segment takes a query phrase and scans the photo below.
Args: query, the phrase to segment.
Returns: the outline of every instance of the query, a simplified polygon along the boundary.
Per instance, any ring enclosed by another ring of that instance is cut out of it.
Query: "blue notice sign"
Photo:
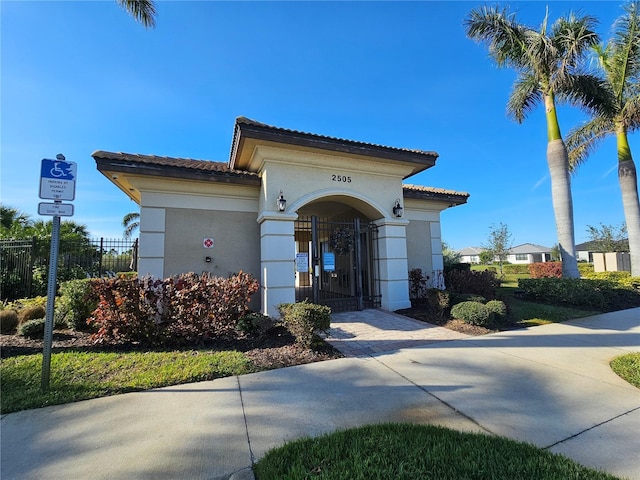
[[[324,252],[323,255],[323,267],[324,271],[335,271],[335,254],[332,252]]]
[[[74,200],[75,194],[75,185],[77,170],[77,164],[74,162],[69,162],[61,160],[42,159],[41,165],[40,186],[40,198],[44,199],[63,200]]]

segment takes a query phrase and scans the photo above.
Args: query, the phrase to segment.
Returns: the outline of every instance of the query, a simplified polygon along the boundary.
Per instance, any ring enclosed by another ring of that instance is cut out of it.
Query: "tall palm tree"
[[[126,10],[138,21],[143,24],[145,28],[155,27],[155,19],[156,13],[155,5],[153,0],[116,0],[118,4],[122,6]]]
[[[24,213],[15,208],[0,204],[0,237],[7,238],[23,238],[25,235],[25,230],[31,226],[32,222],[27,214]]]
[[[141,215],[137,212],[132,212],[127,214],[123,217],[122,224],[124,228],[124,237],[127,239],[131,238],[134,231],[139,228],[140,224],[139,220]]]
[[[579,278],[575,249],[573,210],[567,150],[561,134],[556,109],[556,102],[565,102],[588,108],[594,108],[599,84],[598,78],[580,71],[580,63],[586,51],[600,41],[594,30],[596,20],[589,16],[578,17],[572,14],[555,22],[548,31],[548,11],[538,31],[519,23],[508,10],[497,7],[482,7],[471,11],[465,20],[467,37],[488,45],[490,55],[499,67],[509,67],[514,69],[518,75],[511,92],[507,106],[508,115],[521,124],[536,105],[543,103],[545,108],[548,140],[547,151],[547,160],[552,186],[552,199],[563,266],[563,277]]]
[[[570,132],[567,141],[570,165],[574,169],[586,160],[589,155],[597,148],[606,136],[615,135],[617,140],[618,176],[621,190],[631,256],[631,274],[640,277],[640,205],[637,181],[637,173],[628,140],[628,134],[640,128],[640,2],[634,1],[624,7],[626,13],[619,17],[614,24],[612,37],[605,46],[600,44],[594,48],[600,67],[605,77],[608,96],[598,114],[585,124]]]

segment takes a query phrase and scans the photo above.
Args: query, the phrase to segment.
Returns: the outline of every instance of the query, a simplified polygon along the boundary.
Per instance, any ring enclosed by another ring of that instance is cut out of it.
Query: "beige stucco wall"
[[[260,234],[255,212],[235,212],[212,210],[166,208],[165,250],[169,253],[165,256],[164,272],[167,276],[185,272],[195,272],[199,274],[206,272],[225,277],[240,270],[252,274],[255,278],[260,279]],[[204,248],[203,243],[204,238],[214,238],[214,248]],[[206,261],[207,256],[211,258],[211,262]]]
[[[408,270],[420,268],[425,276],[430,276],[433,269],[432,265],[431,250],[431,235],[430,222],[426,221],[412,220],[406,228],[407,240]]]

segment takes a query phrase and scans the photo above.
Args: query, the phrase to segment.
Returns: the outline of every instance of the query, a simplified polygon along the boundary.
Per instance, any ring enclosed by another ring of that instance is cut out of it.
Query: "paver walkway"
[[[391,312],[375,309],[369,309],[361,311],[338,313],[331,316],[331,327],[324,339],[347,357],[354,357],[367,356],[437,342],[467,338],[467,335]]]

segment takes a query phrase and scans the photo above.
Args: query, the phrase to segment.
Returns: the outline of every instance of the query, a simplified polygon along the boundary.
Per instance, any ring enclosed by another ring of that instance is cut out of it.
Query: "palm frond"
[[[554,23],[550,37],[554,45],[558,52],[559,66],[559,71],[570,73],[570,71],[578,66],[586,52],[592,47],[598,44],[600,40],[595,28],[598,22],[596,18],[588,15],[578,16],[572,12],[566,17],[561,17]]]
[[[640,128],[640,93],[638,93],[627,99],[622,109],[622,115],[621,113],[622,122],[628,133],[632,133]]]
[[[521,73],[514,83],[512,89],[507,105],[507,112],[508,116],[517,122],[522,123],[530,112],[534,109],[537,104],[542,101],[542,95],[539,87],[539,83],[533,74]]]
[[[608,82],[597,76],[589,74],[576,74],[563,78],[561,83],[559,78],[555,78],[556,83],[553,86],[559,102],[571,104],[587,110],[590,114],[613,118],[618,110],[616,104],[612,91]]]
[[[155,18],[157,14],[154,2],[153,0],[116,0],[119,5],[120,5],[132,15],[136,21],[142,23],[145,28],[155,27]]]
[[[578,166],[585,162],[589,156],[593,153],[607,136],[614,133],[615,129],[612,120],[602,117],[596,117],[579,127],[572,129],[566,137],[565,142],[569,156],[569,167],[572,172],[575,172]]]
[[[471,11],[465,19],[464,24],[466,29],[466,33],[469,38],[488,45],[490,55],[500,67],[511,65],[520,66],[525,48],[524,36],[527,29],[515,21],[515,14],[510,14],[507,8],[489,7],[484,6]]]
[[[634,81],[636,88],[640,77],[640,2],[634,1],[625,6],[626,14],[618,18],[614,24],[612,37],[607,46],[608,57],[602,65],[617,97],[622,103],[625,90],[630,87],[629,82]]]

